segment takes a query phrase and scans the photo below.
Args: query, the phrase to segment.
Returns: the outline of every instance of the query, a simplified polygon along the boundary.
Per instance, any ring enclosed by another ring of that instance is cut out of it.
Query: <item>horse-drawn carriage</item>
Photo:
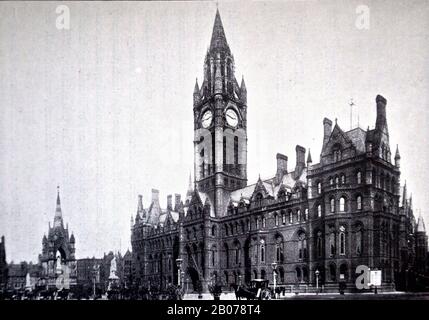
[[[252,279],[248,287],[237,285],[234,286],[236,296],[237,300],[242,300],[240,299],[245,298],[248,300],[258,299],[261,300],[268,300],[274,298],[274,293],[270,287],[269,289],[269,280],[261,279]]]

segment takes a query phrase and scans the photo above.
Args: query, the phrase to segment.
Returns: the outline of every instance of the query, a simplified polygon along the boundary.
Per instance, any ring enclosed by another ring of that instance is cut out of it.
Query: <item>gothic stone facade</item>
[[[176,283],[182,270],[181,282],[189,289],[206,291],[209,283],[220,281],[227,287],[232,284],[246,283],[255,278],[272,279],[275,271],[279,285],[316,285],[316,271],[319,272],[319,284],[329,288],[337,288],[340,281],[346,282],[349,288],[354,287],[356,266],[363,265],[381,270],[384,289],[403,283],[403,273],[413,268],[416,252],[427,252],[427,248],[416,249],[422,242],[415,242],[417,228],[412,209],[412,202],[400,186],[400,156],[397,148],[393,164],[386,115],[387,100],[380,95],[376,97],[376,128],[364,130],[359,127],[346,132],[327,118],[323,119],[323,144],[319,163],[313,163],[311,155],[301,146],[296,146],[296,163],[293,169],[289,167],[287,155],[277,154],[277,170],[274,176],[249,185],[247,180],[247,90],[243,79],[239,85],[234,74],[234,59],[227,42],[219,13],[217,11],[210,45],[204,63],[204,78],[200,87],[197,81],[194,90],[194,179],[183,202],[180,195],[175,195],[175,203],[173,207],[172,196],[168,196],[166,210],[160,208],[157,189],[152,191],[152,204],[145,210],[140,195],[137,213],[132,225],[133,272],[138,285],[155,285],[163,288],[169,283]],[[176,264],[177,258],[182,261],[180,271]],[[277,264],[273,272],[272,262]]]
[[[39,256],[39,262],[42,267],[42,272],[40,281],[49,289],[54,289],[65,285],[65,288],[70,288],[76,285],[76,279],[77,275],[75,253],[75,238],[73,234],[69,235],[68,227],[64,226],[61,207],[60,196],[58,190],[53,227],[49,224],[48,236],[44,235],[42,242],[42,252]],[[59,284],[60,280],[64,284]]]

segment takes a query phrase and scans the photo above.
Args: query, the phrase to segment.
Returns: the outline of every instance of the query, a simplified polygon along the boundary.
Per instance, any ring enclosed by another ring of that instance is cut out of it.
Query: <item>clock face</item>
[[[209,110],[203,114],[201,122],[203,127],[204,128],[205,128],[209,127],[212,121],[213,117],[212,112]]]
[[[226,112],[226,120],[229,125],[233,127],[236,127],[238,123],[238,116],[236,112],[232,109],[228,109]]]

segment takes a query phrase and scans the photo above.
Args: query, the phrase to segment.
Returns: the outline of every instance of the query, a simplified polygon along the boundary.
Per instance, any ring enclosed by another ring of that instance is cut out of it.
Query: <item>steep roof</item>
[[[365,152],[365,151],[366,131],[359,127],[356,128],[349,131],[345,132],[346,136],[350,139],[353,144],[358,152]]]

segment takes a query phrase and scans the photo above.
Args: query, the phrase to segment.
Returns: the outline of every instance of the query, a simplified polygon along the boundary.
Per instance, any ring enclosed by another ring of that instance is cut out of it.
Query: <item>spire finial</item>
[[[353,102],[353,98],[351,98],[349,103],[350,109],[350,130],[352,130],[353,126],[352,121],[353,123],[353,106],[356,104]]]

